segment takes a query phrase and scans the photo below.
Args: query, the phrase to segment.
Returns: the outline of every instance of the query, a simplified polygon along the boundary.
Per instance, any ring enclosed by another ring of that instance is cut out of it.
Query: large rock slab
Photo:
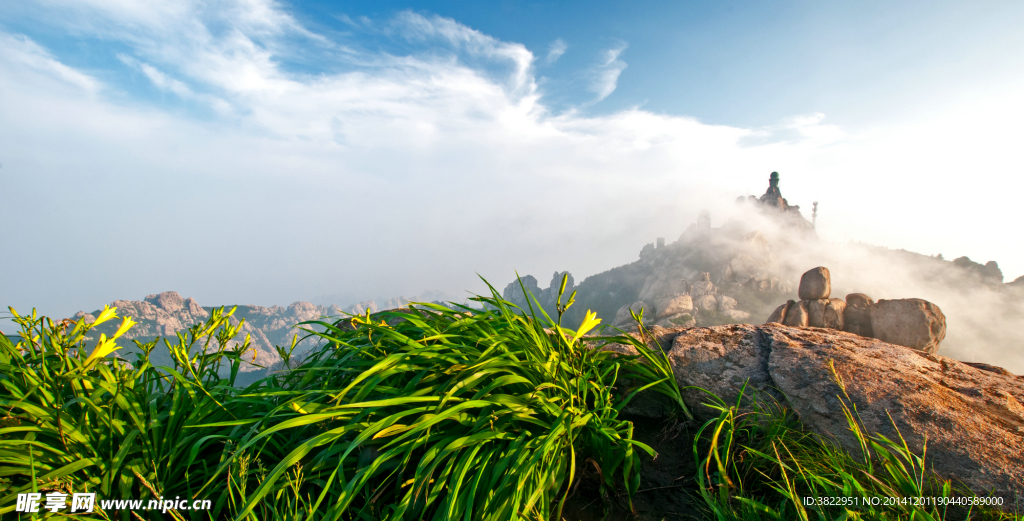
[[[757,326],[742,324],[695,328],[680,331],[672,337],[671,349],[667,354],[678,382],[683,390],[684,400],[693,413],[700,418],[717,417],[717,412],[702,404],[715,402],[708,394],[692,387],[703,389],[712,393],[731,405],[735,403],[745,382],[749,381],[751,388],[768,389],[772,386],[766,368],[768,352],[763,349],[763,339],[759,339],[760,332]]]
[[[946,330],[945,316],[936,304],[921,299],[880,300],[870,308],[871,325],[875,338],[890,343],[908,347],[930,353],[934,353],[945,336]]]
[[[797,296],[802,300],[829,299],[831,290],[830,277],[829,269],[823,267],[817,267],[804,273],[801,278]]]
[[[961,481],[979,495],[997,495],[1012,503],[1017,494],[1024,494],[1024,390],[1024,379],[981,370],[949,358],[916,351],[880,341],[839,333],[832,334],[821,330],[798,330],[768,325],[762,330],[769,353],[768,373],[775,389],[781,391],[806,428],[835,439],[851,453],[858,454],[859,446],[843,415],[841,398],[849,397],[867,430],[897,440],[901,434],[912,450],[919,454],[927,437],[927,462],[942,478]],[[836,371],[838,382],[832,378],[832,365]]]
[[[980,495],[998,495],[1010,502],[1024,490],[1024,378],[974,367],[948,358],[834,330],[793,328],[772,323],[759,326],[737,325],[682,330],[673,336],[669,355],[679,386],[699,386],[734,404],[743,383],[779,398],[796,413],[806,429],[831,439],[853,454],[860,454],[860,444],[850,431],[842,407],[854,405],[866,429],[898,441],[900,433],[918,455],[928,437],[927,463],[940,477],[961,482]],[[709,401],[705,394],[690,390],[683,394],[688,406],[701,418],[713,417],[715,411],[701,404]]]

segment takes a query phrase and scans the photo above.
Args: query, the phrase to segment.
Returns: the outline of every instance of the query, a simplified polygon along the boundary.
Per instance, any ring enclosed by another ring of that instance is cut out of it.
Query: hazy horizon
[[[334,295],[356,302],[440,291],[456,296],[485,290],[477,273],[501,289],[519,271],[546,284],[551,272],[569,270],[577,280],[635,260],[642,246],[662,236],[671,243],[706,208],[717,227],[731,214],[736,196],[763,194],[770,171],[779,171],[784,196],[809,218],[812,201],[819,201],[818,234],[828,243],[855,241],[930,255],[998,262],[1008,282],[1024,274],[1024,245],[1017,239],[1024,174],[1017,150],[1024,141],[1024,55],[1009,50],[1024,48],[1024,3],[871,2],[848,6],[785,2],[774,5],[652,3],[641,8],[614,2],[554,5],[511,1],[488,7],[471,3],[357,2],[338,8],[319,2],[247,0],[164,2],[40,0],[0,5],[0,203],[8,224],[0,232],[8,253],[0,259],[0,305],[59,317],[172,289],[206,306],[225,304],[284,305]]]

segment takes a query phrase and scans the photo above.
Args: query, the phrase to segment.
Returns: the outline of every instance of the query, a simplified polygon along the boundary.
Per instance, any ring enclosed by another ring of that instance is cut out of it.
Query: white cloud
[[[234,20],[214,4],[149,4],[97,2],[76,7],[75,30],[114,41],[154,86],[203,104],[213,95],[232,109],[202,121],[122,96],[120,88],[67,65],[27,37],[0,33],[0,204],[19,217],[19,225],[0,229],[3,244],[28,244],[67,226],[107,223],[57,246],[43,246],[0,260],[0,272],[25,274],[3,289],[10,303],[25,308],[47,298],[66,303],[69,313],[104,302],[172,289],[210,304],[233,302],[276,304],[342,291],[368,298],[419,293],[426,289],[481,291],[475,272],[503,285],[515,270],[536,275],[569,268],[578,279],[636,259],[638,249],[658,236],[675,237],[706,207],[718,223],[737,195],[762,194],[770,171],[782,172],[784,194],[795,205],[820,200],[819,230],[833,240],[855,239],[930,253],[998,260],[1011,278],[1024,272],[1024,252],[1016,238],[1021,178],[1013,145],[1024,140],[1017,122],[1024,118],[1019,83],[936,115],[931,119],[850,131],[832,124],[820,114],[796,117],[765,129],[740,128],[634,109],[593,117],[578,111],[552,113],[535,81],[532,54],[521,44],[504,42],[448,19],[405,13],[384,26],[419,45],[412,53],[336,52],[345,42],[320,43],[271,2],[255,18]],[[332,60],[321,75],[294,73],[284,66],[297,38]],[[594,87],[601,100],[613,91],[622,70],[624,45],[607,51]],[[129,263],[123,252],[141,252]],[[70,258],[64,250],[88,253]]]
[[[511,80],[512,92],[518,95],[532,94],[536,87],[531,72],[534,56],[524,45],[517,43],[506,43],[452,20],[435,15],[428,17],[409,11],[398,13],[393,23],[406,38],[422,40],[437,38],[446,40],[450,45],[474,55],[493,59],[506,60],[515,65]]]
[[[550,65],[559,59],[567,50],[567,44],[560,38],[556,38],[551,44],[547,55],[545,59],[545,63]]]
[[[0,33],[0,52],[6,60],[28,66],[38,72],[47,74],[66,83],[74,85],[88,92],[95,92],[100,87],[96,79],[89,75],[69,67],[55,59],[49,52],[24,35]]]
[[[614,92],[617,87],[618,79],[622,72],[627,68],[627,64],[619,58],[629,45],[622,43],[616,47],[603,52],[602,62],[592,71],[593,78],[589,89],[596,94],[595,103],[604,99]]]
[[[801,142],[822,145],[838,142],[847,137],[846,133],[836,125],[824,124],[825,115],[821,113],[815,113],[806,115],[793,116],[788,118],[776,125],[753,129],[747,135],[742,137],[738,143],[742,146],[763,146],[775,143],[794,143]]]

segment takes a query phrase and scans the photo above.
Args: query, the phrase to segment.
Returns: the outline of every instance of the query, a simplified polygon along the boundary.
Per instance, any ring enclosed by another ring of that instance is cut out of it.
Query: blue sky
[[[830,241],[854,240],[932,254],[998,260],[1010,279],[1024,273],[1024,248],[1017,239],[1023,174],[1018,149],[1024,137],[1024,5],[1019,2],[513,2],[348,2],[45,0],[0,4],[0,203],[7,223],[0,236],[10,253],[0,260],[0,300],[21,310],[36,306],[56,316],[170,289],[209,303],[285,304],[331,294],[350,301],[432,290],[481,290],[476,272],[503,286],[517,269],[546,281],[550,272],[569,268],[577,279],[635,259],[640,247],[662,235],[672,240],[706,207],[720,225],[736,196],[763,192],[768,172],[782,172],[784,194],[795,204],[821,201],[819,232]]]

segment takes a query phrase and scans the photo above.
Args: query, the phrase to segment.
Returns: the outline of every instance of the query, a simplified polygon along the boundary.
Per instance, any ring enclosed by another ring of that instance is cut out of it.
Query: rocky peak
[[[755,207],[769,215],[780,217],[779,222],[789,228],[798,230],[814,235],[814,224],[806,220],[801,214],[799,205],[790,205],[782,195],[779,187],[780,177],[778,172],[771,172],[769,179],[769,185],[764,195],[759,198],[752,196],[748,198],[740,197],[736,200],[737,204],[754,203]],[[815,212],[817,207],[815,202]]]
[[[965,256],[952,260],[953,265],[971,274],[980,279],[982,283],[989,285],[998,285],[1003,283],[1003,274],[996,261],[989,261],[983,265],[970,259]]]
[[[157,294],[149,295],[145,297],[144,301],[162,309],[169,313],[177,312],[185,307],[185,302],[178,292],[172,291],[167,291]]]

